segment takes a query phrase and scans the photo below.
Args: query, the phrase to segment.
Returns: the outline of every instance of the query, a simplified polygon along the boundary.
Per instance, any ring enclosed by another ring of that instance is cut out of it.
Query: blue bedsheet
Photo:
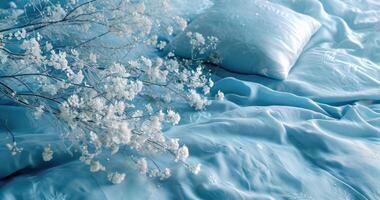
[[[140,176],[132,172],[128,173],[126,181],[119,185],[111,185],[104,176],[91,173],[88,168],[77,160],[76,155],[71,155],[66,152],[67,147],[61,141],[55,130],[56,126],[45,116],[38,121],[34,121],[26,109],[4,103],[0,108],[0,121],[6,121],[9,128],[13,130],[19,143],[25,149],[21,155],[12,158],[4,145],[10,140],[0,136],[0,199],[8,200],[19,199],[70,199],[109,200],[128,199],[326,199],[364,199],[373,200],[380,199],[380,4],[375,0],[272,0],[297,11],[311,16],[320,21],[323,27],[310,42],[285,81],[279,81],[253,75],[238,75],[214,67],[216,84],[213,91],[222,90],[226,96],[226,101],[214,101],[207,111],[199,112],[186,111],[182,125],[168,130],[166,135],[180,138],[189,148],[193,160],[202,162],[202,170],[198,176],[194,176],[182,168],[178,168],[174,173],[173,177],[166,181],[154,180]],[[56,150],[54,162],[48,163],[42,161],[41,152],[45,144],[52,144]],[[5,130],[0,130],[0,134],[5,135]]]

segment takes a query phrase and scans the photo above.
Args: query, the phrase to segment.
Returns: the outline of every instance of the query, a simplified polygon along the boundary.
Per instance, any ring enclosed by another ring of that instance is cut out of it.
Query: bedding
[[[217,64],[233,72],[249,74],[258,74],[277,79],[285,79],[304,47],[320,26],[319,22],[308,16],[293,11],[280,5],[265,1],[237,0],[219,0],[214,6],[192,21],[187,29],[173,40],[169,49],[179,56],[188,57],[199,57],[205,59],[209,57],[216,57]],[[199,33],[206,37],[213,36],[219,39],[216,49],[209,50],[205,53],[199,54],[195,54],[187,32]]]
[[[276,80],[257,75],[248,75],[238,74],[210,65],[210,69],[214,72],[215,87],[210,91],[214,94],[221,89],[225,94],[225,101],[213,101],[207,110],[199,112],[183,109],[184,115],[180,125],[167,131],[168,136],[180,138],[190,149],[191,159],[202,163],[202,170],[197,177],[180,168],[173,172],[173,177],[165,181],[146,178],[132,172],[128,173],[128,177],[122,184],[112,185],[102,176],[95,175],[77,160],[77,155],[69,155],[55,130],[57,126],[46,115],[36,122],[27,109],[2,101],[0,108],[0,123],[7,123],[24,146],[24,152],[19,156],[10,156],[5,146],[9,138],[0,137],[0,199],[8,200],[29,199],[67,200],[76,199],[102,200],[135,199],[298,199],[346,199],[371,200],[380,199],[380,59],[379,55],[380,43],[379,25],[380,16],[376,14],[380,8],[379,2],[372,0],[323,0],[272,0],[270,1],[314,18],[322,25],[320,29],[305,47],[299,58],[284,81]],[[41,161],[41,149],[46,143],[50,143],[58,148],[55,161],[48,164]],[[6,130],[1,128],[0,135],[6,135]]]

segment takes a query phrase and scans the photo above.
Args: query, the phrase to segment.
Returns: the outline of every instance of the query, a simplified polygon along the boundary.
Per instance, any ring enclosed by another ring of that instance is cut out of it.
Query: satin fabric
[[[380,4],[373,0],[321,0],[276,0],[271,2],[278,3],[317,19],[322,25],[321,29],[310,42],[284,81],[278,81],[255,75],[240,75],[212,66],[216,82],[213,94],[220,89],[225,93],[225,101],[214,101],[206,111],[196,112],[184,108],[182,124],[165,132],[168,136],[180,138],[190,149],[191,161],[198,161],[202,163],[202,170],[198,176],[193,175],[174,163],[173,177],[165,181],[161,181],[140,176],[132,170],[127,171],[126,181],[119,185],[113,185],[107,181],[104,175],[90,172],[88,167],[77,161],[77,155],[71,155],[66,152],[67,147],[61,141],[55,130],[58,126],[47,116],[38,121],[31,119],[29,110],[3,102],[0,108],[1,123],[7,121],[8,126],[14,133],[24,149],[20,156],[11,156],[4,145],[10,141],[5,130],[1,129],[0,134],[4,136],[0,141],[0,199],[11,200],[18,199],[87,199],[91,200],[154,199],[350,199],[370,200],[380,198],[380,85],[379,81],[380,71],[379,42]],[[42,148],[48,143],[55,145],[55,160],[51,163],[41,162]],[[115,162],[123,163],[121,157]]]

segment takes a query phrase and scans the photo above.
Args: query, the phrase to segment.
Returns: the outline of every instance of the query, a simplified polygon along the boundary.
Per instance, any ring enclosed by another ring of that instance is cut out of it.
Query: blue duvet
[[[299,12],[312,16],[323,25],[307,46],[285,81],[280,81],[253,75],[239,75],[211,66],[216,84],[212,91],[222,90],[225,94],[225,101],[214,101],[206,111],[198,112],[186,111],[181,125],[165,132],[169,136],[180,138],[189,148],[193,160],[202,163],[202,170],[197,177],[179,167],[168,181],[151,180],[131,172],[121,185],[111,185],[104,176],[92,173],[77,159],[77,155],[66,152],[67,147],[59,138],[55,130],[56,126],[46,115],[38,121],[32,119],[31,114],[25,109],[2,101],[0,108],[0,123],[6,123],[8,127],[14,131],[18,143],[25,149],[21,155],[11,156],[5,145],[10,140],[5,129],[0,130],[0,164],[0,199],[8,200],[29,199],[65,200],[78,199],[98,200],[145,199],[255,199],[317,200],[330,199],[373,200],[380,199],[380,14],[380,4],[375,0],[271,0]],[[41,154],[43,147],[50,143],[56,150],[53,161],[48,163],[42,161]]]

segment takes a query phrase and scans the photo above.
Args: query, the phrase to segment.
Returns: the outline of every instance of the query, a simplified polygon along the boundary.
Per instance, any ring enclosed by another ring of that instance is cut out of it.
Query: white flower
[[[208,82],[209,87],[212,88],[214,85],[214,83],[211,78],[210,78]]]
[[[162,170],[160,175],[160,179],[162,180],[167,179],[171,176],[171,170],[168,168],[166,168]]]
[[[174,30],[172,26],[168,26],[166,30],[169,35],[172,35]]]
[[[221,101],[224,100],[224,93],[220,90],[219,89],[216,95],[216,99]]]
[[[165,82],[166,80],[167,74],[168,76],[168,71],[164,70],[166,71],[161,70],[159,67],[150,67],[147,71],[147,75],[148,75],[150,80],[157,82],[162,81],[160,82]]]
[[[98,141],[99,137],[98,136],[95,132],[91,131],[90,132],[90,140],[93,142]]]
[[[189,101],[190,105],[194,107],[195,109],[200,110],[204,108],[205,106],[209,104],[209,102],[206,98],[202,98],[195,90],[189,90],[190,94],[188,96]]]
[[[152,169],[149,174],[150,177],[156,177],[160,175],[160,171],[157,169]]]
[[[42,35],[38,32],[37,31],[36,37],[37,41],[40,41],[42,39]]]
[[[6,146],[13,156],[17,155],[18,153],[22,153],[20,152],[24,149],[22,148],[20,148],[18,147],[16,142],[14,142],[11,144],[7,143]]]
[[[43,111],[44,107],[45,106],[41,105],[35,108],[37,109],[33,112],[33,116],[35,119],[39,119],[42,115],[44,111],[44,109]]]
[[[200,172],[201,168],[201,164],[197,163],[199,164],[191,165],[189,165],[189,169],[192,173],[196,175]]]
[[[170,138],[167,142],[167,148],[170,150],[177,151],[179,147],[179,139],[177,138]]]
[[[137,68],[139,66],[139,62],[135,60],[132,60],[128,61],[128,64],[133,68]]]
[[[143,56],[142,55],[141,60],[145,66],[150,67],[152,66],[152,61],[150,59]]]
[[[166,67],[170,72],[177,71],[178,71],[178,70],[180,66],[180,65],[177,60],[171,59],[170,60],[166,62]],[[168,56],[170,56],[169,54]]]
[[[208,86],[204,86],[203,89],[203,93],[205,94],[209,94],[210,92],[210,87]]]
[[[69,81],[70,79],[73,83],[77,84],[81,84],[84,78],[84,76],[82,72],[82,70],[80,70],[77,74],[73,74],[69,77]]]
[[[135,111],[132,115],[133,118],[137,118],[143,116],[143,112],[140,110],[136,110],[138,111]]]
[[[104,81],[106,82],[103,87],[107,91],[106,94],[107,98],[112,99],[112,98],[116,98],[120,99],[124,98],[128,100],[133,100],[138,93],[140,93],[143,88],[144,85],[141,80],[131,81],[125,78],[119,77],[109,77]]]
[[[189,154],[189,152],[188,148],[184,145],[182,147],[177,150],[176,155],[176,160],[180,160],[184,161],[188,158]]]
[[[119,114],[120,115],[122,115],[124,113],[125,109],[125,103],[122,101],[116,101],[118,102],[114,103],[114,106],[115,112]]]
[[[141,174],[146,174],[148,170],[148,166],[147,162],[145,158],[141,158],[136,161],[136,165],[138,169]]]
[[[183,18],[179,16],[175,16],[177,17],[174,17],[174,19],[177,24],[182,31],[186,29],[187,25],[187,21]]]
[[[91,104],[93,109],[96,111],[103,111],[101,110],[105,109],[106,100],[103,98],[96,98],[92,100],[91,100],[90,104]]]
[[[114,126],[116,126],[116,130],[113,131],[111,136],[112,141],[116,144],[127,144],[130,142],[132,135],[131,129],[128,127],[128,123],[125,121],[123,122],[113,122],[115,123],[111,125]]]
[[[165,113],[164,112],[163,113],[161,109],[157,114],[158,119],[161,123],[163,121],[165,117]]]
[[[34,58],[34,59],[38,60],[42,59],[41,53],[42,53],[40,46],[36,38],[32,38],[29,40],[24,40],[22,44],[21,43],[21,48],[23,48],[26,52],[26,54],[28,54]]]
[[[50,64],[54,67],[54,68],[64,70],[68,69],[68,62],[66,58],[66,52],[59,52],[57,55],[53,49],[51,52]]]
[[[158,40],[158,36],[156,35],[153,36],[148,39],[148,41],[146,41],[146,44],[155,46],[156,44],[157,46]]]
[[[172,110],[168,110],[167,113],[167,120],[173,124],[174,125],[178,124],[181,118],[180,119],[180,115]]]
[[[20,38],[26,38],[26,36],[27,34],[25,29],[23,28],[22,28],[20,36],[22,37]]]
[[[166,47],[167,43],[164,41],[160,41],[157,46],[158,49],[162,50]]]
[[[17,31],[14,35],[18,41],[19,40],[20,40],[26,37],[26,31],[23,27],[23,29]]]
[[[114,172],[110,172],[112,173],[108,173],[107,177],[109,181],[113,183],[114,184],[120,184],[125,178],[126,174],[124,173]]]
[[[96,172],[101,170],[104,171],[105,169],[105,168],[99,161],[95,161],[91,160],[90,165],[90,171],[92,172]]]
[[[49,93],[51,95],[56,95],[58,91],[57,85],[51,84],[46,84],[48,85],[44,85],[44,88],[43,86],[42,91]]]
[[[200,45],[204,45],[205,43],[205,39],[202,34],[196,32],[194,35],[195,39],[196,42]]]
[[[75,95],[71,95],[68,99],[67,101],[70,106],[75,107],[79,107],[80,105],[80,100],[78,96],[79,95],[73,94]]]
[[[51,51],[53,48],[52,44],[50,42],[46,41],[45,46],[45,47],[47,51]]]
[[[190,44],[194,47],[199,47],[205,45],[206,41],[202,34],[201,34],[197,32],[195,33],[189,32],[186,34],[190,39]]]
[[[142,124],[141,129],[142,130],[145,132],[149,133],[153,133],[160,132],[161,130],[161,125],[164,118],[164,115],[162,111],[161,110],[158,114],[151,117],[149,118],[151,119],[147,120]]]
[[[62,103],[59,107],[60,114],[59,116],[65,121],[70,121],[72,117],[70,113],[70,111],[69,106],[67,102]]]
[[[133,17],[136,17],[133,20],[137,21],[138,24],[137,25],[143,29],[143,32],[141,32],[145,35],[149,34],[151,31],[153,23],[150,18],[146,17],[148,16],[141,16],[143,15],[137,16],[139,15]]]
[[[167,56],[168,58],[172,58],[176,55],[172,52],[169,52]]]
[[[126,74],[126,70],[124,65],[117,63],[113,63],[110,67],[109,65],[108,71],[109,69],[110,73],[113,73],[118,74],[124,77],[128,77],[129,75],[130,74]]]
[[[42,154],[42,157],[45,162],[47,162],[53,159],[53,155],[54,153],[51,148],[50,143],[48,146],[44,148],[44,150]]]

